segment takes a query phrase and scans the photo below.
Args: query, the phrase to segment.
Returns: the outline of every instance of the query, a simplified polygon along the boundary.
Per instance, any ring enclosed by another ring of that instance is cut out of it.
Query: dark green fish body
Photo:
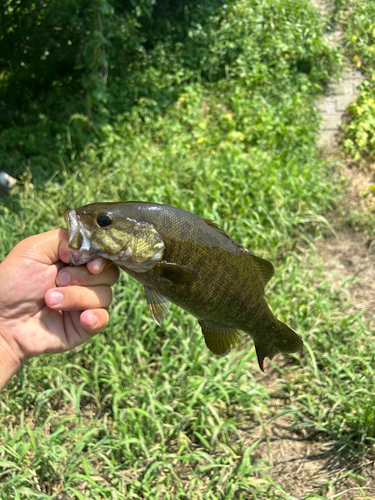
[[[302,341],[291,329],[276,319],[269,308],[264,297],[265,286],[274,273],[273,264],[253,255],[222,231],[212,222],[175,207],[150,203],[129,202],[94,204],[66,212],[70,235],[71,260],[74,265],[79,265],[100,255],[109,258],[144,286],[149,307],[156,322],[160,325],[168,311],[168,301],[179,306],[197,318],[202,329],[208,348],[217,355],[225,355],[236,345],[238,338],[237,330],[246,331],[254,340],[261,370],[265,356],[271,358],[278,352],[294,352],[302,348]]]

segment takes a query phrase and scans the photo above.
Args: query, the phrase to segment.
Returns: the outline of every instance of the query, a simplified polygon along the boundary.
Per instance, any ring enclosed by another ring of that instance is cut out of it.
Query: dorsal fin
[[[229,239],[231,239],[225,231],[221,229],[217,223],[210,219],[203,219],[209,226],[217,230],[223,235]]]
[[[271,262],[256,256],[252,254],[248,254],[254,259],[261,274],[264,287],[266,287],[266,286],[270,279],[274,276],[275,272],[273,264]]]

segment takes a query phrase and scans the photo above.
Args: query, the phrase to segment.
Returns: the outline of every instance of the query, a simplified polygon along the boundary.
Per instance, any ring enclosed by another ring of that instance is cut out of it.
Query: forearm
[[[0,335],[0,392],[4,388],[7,383],[18,370],[21,366],[21,362],[16,356],[12,349]]]

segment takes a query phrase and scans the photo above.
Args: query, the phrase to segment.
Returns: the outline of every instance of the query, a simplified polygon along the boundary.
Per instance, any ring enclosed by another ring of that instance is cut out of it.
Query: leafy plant
[[[375,158],[375,72],[371,79],[363,82],[360,87],[360,93],[357,102],[352,103],[347,110],[351,119],[343,128],[344,134],[343,145],[345,149],[354,159],[358,160],[365,159],[371,161]]]
[[[367,79],[361,84],[357,103],[351,104],[347,110],[349,119],[344,124],[342,128],[344,149],[357,160],[373,160],[375,114],[374,101],[375,94],[374,90],[375,68],[375,6],[373,2],[368,0],[357,0],[349,5],[345,1],[338,5],[338,14],[345,31],[345,46],[347,54],[355,65],[366,73]]]

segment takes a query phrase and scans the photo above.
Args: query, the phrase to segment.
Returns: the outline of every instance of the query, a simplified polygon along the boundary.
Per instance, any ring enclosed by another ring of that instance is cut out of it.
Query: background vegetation
[[[343,142],[344,149],[357,160],[374,161],[375,133],[375,103],[374,99],[375,91],[375,4],[369,0],[356,0],[350,4],[348,1],[338,0],[336,18],[341,22],[345,29],[345,48],[346,52],[357,67],[364,71],[366,78],[360,87],[360,92],[357,102],[349,106],[348,111],[349,119],[343,128],[344,137]]]
[[[0,16],[0,168],[19,177],[19,184],[0,206],[0,260],[20,238],[63,225],[62,210],[101,200],[147,200],[175,205],[213,220],[255,254],[272,259],[278,271],[266,294],[276,315],[299,331],[307,346],[280,375],[285,378],[286,411],[295,416],[295,422],[361,454],[374,438],[373,411],[374,345],[359,314],[348,315],[341,294],[324,281],[315,262],[311,242],[328,225],[323,215],[339,203],[344,189],[330,164],[320,158],[315,144],[320,121],[312,103],[339,66],[339,55],[323,39],[324,29],[317,11],[305,0],[190,1],[112,0],[37,3],[26,0],[9,0]],[[259,381],[252,342],[243,337],[240,349],[219,360],[208,353],[194,318],[174,307],[161,329],[152,322],[140,287],[124,274],[116,286],[109,330],[74,352],[32,360],[21,370],[1,396],[0,498],[113,499],[131,498],[148,499],[284,499],[292,497],[268,476],[266,463],[252,458],[257,442],[249,443],[244,427],[253,428],[269,416],[270,393]],[[320,491],[309,498],[323,498]]]

